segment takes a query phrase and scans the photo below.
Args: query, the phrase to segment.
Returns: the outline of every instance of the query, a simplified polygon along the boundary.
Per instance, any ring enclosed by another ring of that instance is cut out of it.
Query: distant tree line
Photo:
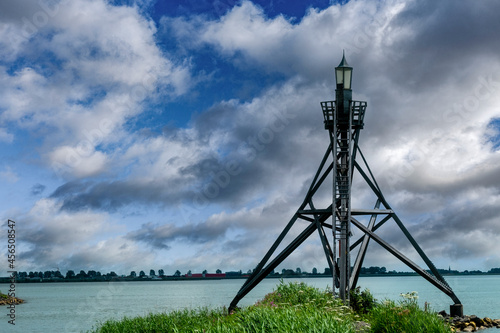
[[[62,280],[67,281],[105,281],[121,279],[130,280],[155,279],[170,279],[200,277],[227,278],[233,278],[244,277],[252,274],[253,270],[248,270],[246,274],[241,271],[231,271],[223,273],[219,268],[214,275],[205,270],[201,273],[193,273],[189,269],[184,275],[178,269],[171,275],[165,275],[164,269],[159,269],[157,275],[155,269],[150,269],[148,276],[143,269],[137,275],[136,271],[131,271],[129,275],[119,275],[113,271],[103,274],[100,271],[90,270],[86,272],[82,270],[78,273],[72,270],[68,270],[64,276],[59,270],[53,271],[17,272],[17,279],[19,282],[28,281],[58,281]],[[284,269],[280,272],[272,271],[269,275],[270,277],[315,276],[332,276],[330,268],[324,268],[323,272],[318,272],[318,268],[313,268],[311,272],[305,272],[299,266],[295,270],[291,269]],[[373,266],[369,267],[362,267],[360,271],[360,275],[400,275],[417,274],[414,272],[407,272],[387,271],[386,267]],[[439,273],[443,275],[468,275],[491,274],[500,274],[500,268],[492,268],[487,272],[483,272],[479,270],[470,271],[466,270],[461,272],[457,270],[453,270],[449,269],[438,269]]]

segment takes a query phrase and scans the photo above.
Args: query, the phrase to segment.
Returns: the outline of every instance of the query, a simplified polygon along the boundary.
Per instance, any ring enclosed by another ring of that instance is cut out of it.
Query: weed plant
[[[366,314],[370,312],[376,305],[376,301],[375,299],[368,289],[361,291],[361,288],[358,286],[350,291],[350,305],[354,312],[361,314]]]

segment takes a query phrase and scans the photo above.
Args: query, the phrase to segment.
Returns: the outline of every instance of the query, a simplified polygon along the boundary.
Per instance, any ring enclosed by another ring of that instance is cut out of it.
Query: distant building
[[[187,278],[224,278],[226,277],[226,273],[192,273],[184,275]]]
[[[205,276],[207,278],[225,278],[226,276],[226,274],[224,273],[206,273]]]
[[[203,276],[203,274],[199,273],[188,273],[190,274],[186,274],[185,277],[190,278],[202,278]]]

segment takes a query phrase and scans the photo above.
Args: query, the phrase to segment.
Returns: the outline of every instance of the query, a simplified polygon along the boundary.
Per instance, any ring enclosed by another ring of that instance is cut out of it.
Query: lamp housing
[[[353,68],[349,66],[345,58],[344,54],[342,60],[340,63],[335,69],[335,70],[337,89],[350,90],[351,90],[352,76],[352,72]]]

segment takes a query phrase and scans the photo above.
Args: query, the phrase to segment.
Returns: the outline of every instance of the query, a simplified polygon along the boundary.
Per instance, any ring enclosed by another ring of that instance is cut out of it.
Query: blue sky
[[[133,0],[8,1],[0,3],[0,200],[1,219],[17,221],[17,270],[25,271],[82,269],[127,274],[132,270],[164,269],[166,273],[209,270],[247,270],[253,268],[299,206],[328,144],[319,102],[334,99],[334,70],[345,50],[349,64],[354,67],[353,98],[369,102],[361,141],[362,148],[388,200],[437,267],[486,270],[500,266],[500,189],[499,164],[500,51],[497,1],[367,1],[232,1],[173,1]],[[308,270],[327,267],[318,239],[313,237],[279,267]],[[399,270],[407,268],[375,245],[364,263]],[[381,228],[381,235],[411,257],[412,253],[395,228]],[[354,206],[366,207],[374,204],[368,190],[356,181],[354,185]],[[318,202],[327,206],[331,194],[323,193]],[[0,234],[6,240],[6,225]]]

